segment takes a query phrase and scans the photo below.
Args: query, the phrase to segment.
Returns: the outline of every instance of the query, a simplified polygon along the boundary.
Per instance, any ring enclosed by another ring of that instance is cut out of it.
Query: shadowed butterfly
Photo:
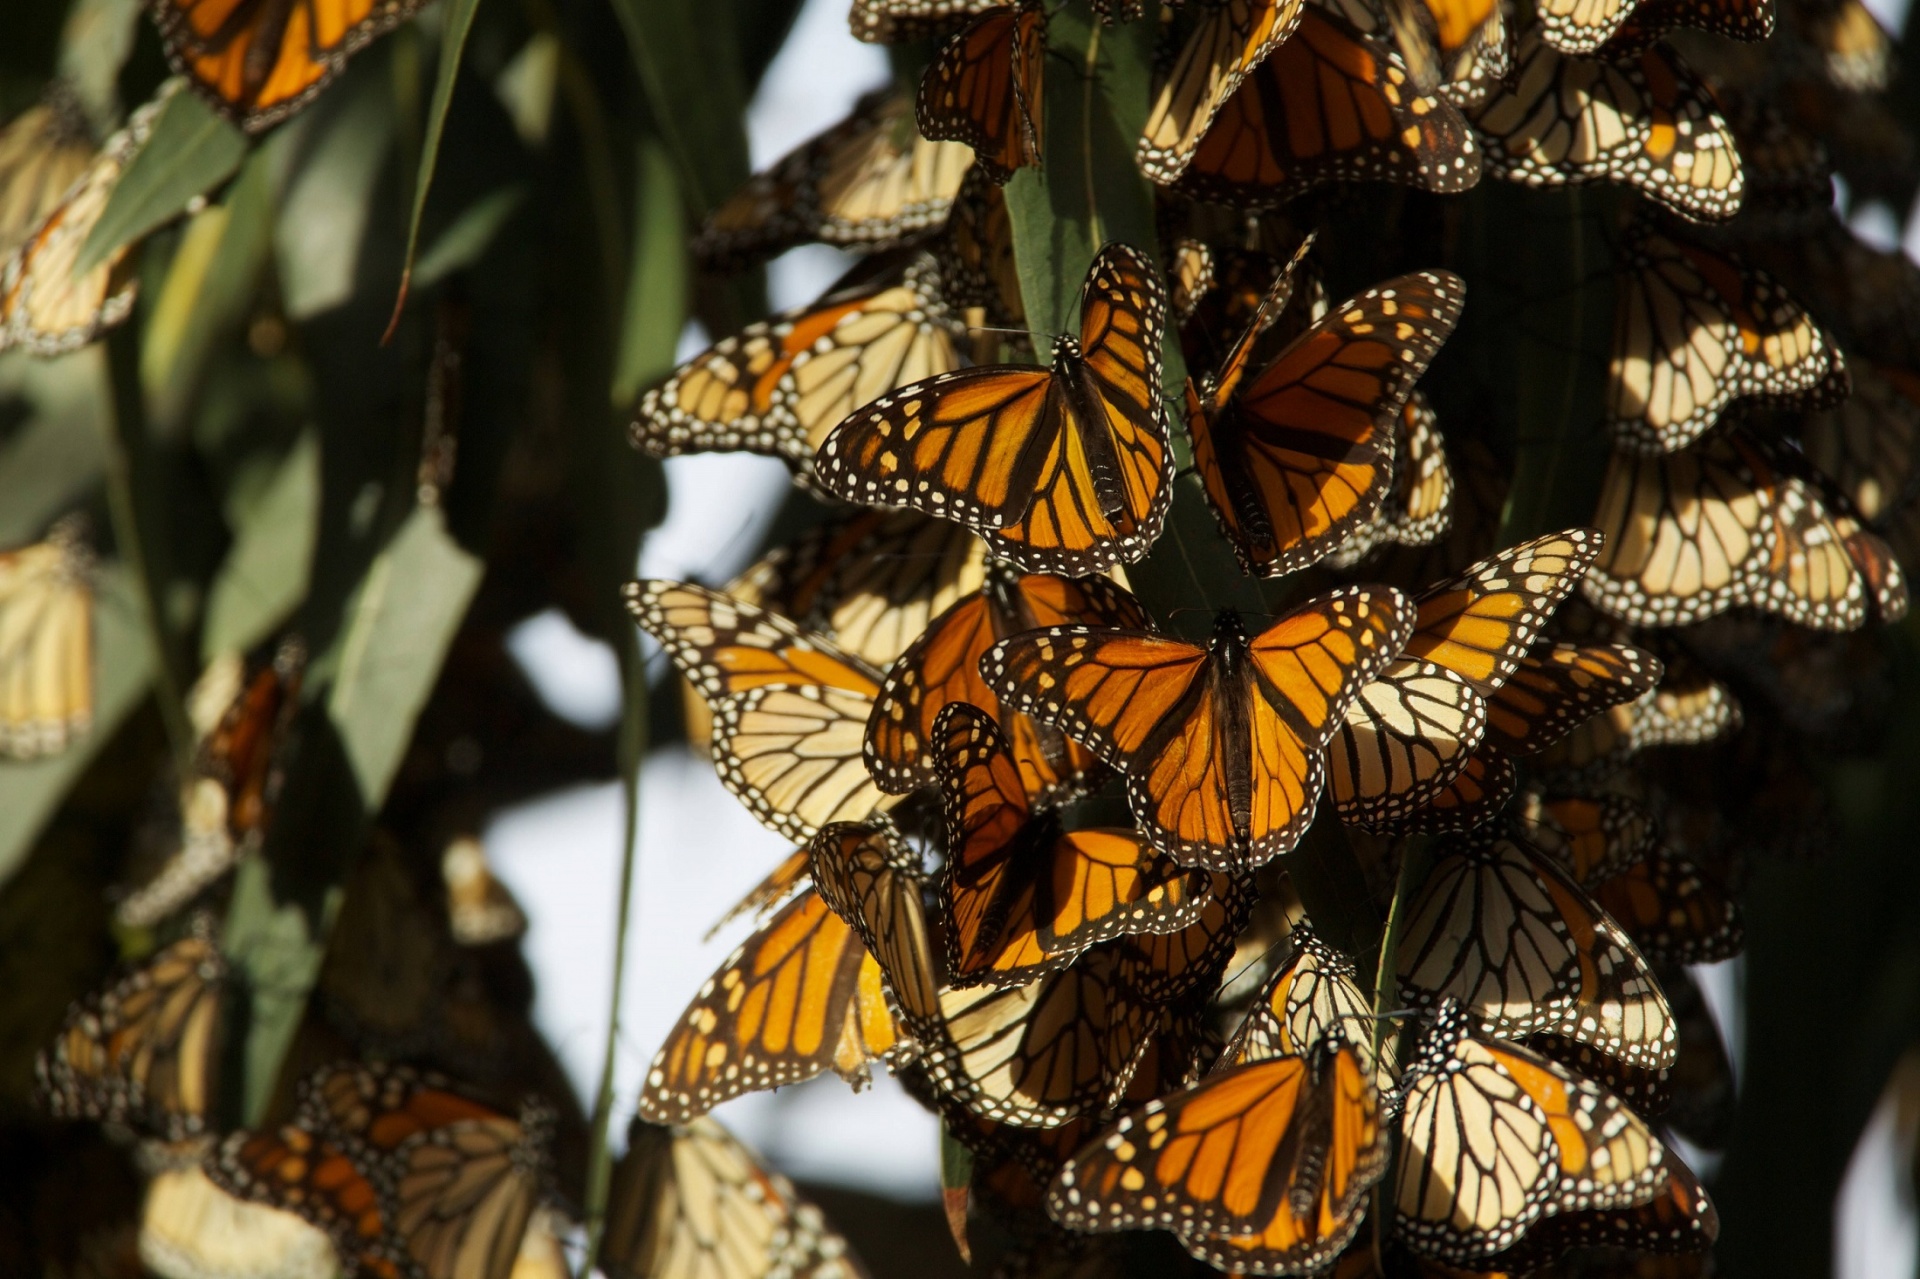
[[[966,702],[1003,721],[1013,757],[1028,793],[1036,798],[1079,790],[1104,773],[1094,755],[1051,727],[1005,710],[980,673],[980,660],[997,641],[1040,627],[1076,623],[1144,628],[1151,624],[1134,597],[1105,578],[1068,579],[1039,574],[1021,574],[990,564],[982,588],[952,605],[895,661],[876,699],[865,737],[866,762],[878,786],[891,793],[907,793],[936,778],[932,741],[935,720],[947,706]]]
[[[1445,98],[1420,93],[1388,46],[1364,35],[1347,20],[1327,10],[1305,6],[1293,35],[1267,56],[1220,108],[1177,186],[1198,199],[1259,207],[1276,205],[1326,182],[1387,181],[1443,193],[1463,191],[1477,183],[1481,166],[1480,148],[1459,112]]]

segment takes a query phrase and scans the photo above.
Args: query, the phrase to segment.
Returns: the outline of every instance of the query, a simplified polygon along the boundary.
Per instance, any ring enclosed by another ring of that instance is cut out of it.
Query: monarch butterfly
[[[205,99],[249,133],[260,133],[299,110],[343,69],[352,54],[418,12],[426,0],[268,0],[242,7],[223,0],[151,0],[150,6],[170,63]]]
[[[1010,707],[1057,726],[1126,773],[1130,808],[1155,847],[1182,864],[1221,870],[1251,869],[1291,849],[1311,819],[1326,769],[1322,751],[1354,696],[1397,655],[1412,627],[1414,609],[1397,590],[1348,587],[1314,598],[1251,640],[1236,612],[1221,612],[1206,648],[1136,630],[1060,626],[1003,641],[984,658],[983,674]]]
[[[1480,150],[1460,113],[1444,98],[1420,93],[1389,49],[1334,13],[1304,6],[1294,35],[1273,51],[1223,104],[1176,187],[1198,199],[1254,206],[1275,206],[1317,185],[1334,181],[1389,181],[1447,194],[1473,187],[1481,172]]]
[[[1400,1122],[1401,1148],[1394,1190],[1396,1225],[1410,1249],[1448,1262],[1470,1264],[1506,1250],[1544,1216],[1642,1204],[1656,1193],[1665,1169],[1665,1150],[1643,1123],[1610,1092],[1519,1045],[1480,1038],[1472,1032],[1472,1019],[1457,1001],[1442,1002],[1409,1067]]]
[[[215,1091],[221,1049],[222,1003],[228,972],[226,960],[212,940],[198,931],[160,950],[100,992],[71,1008],[55,1041],[35,1061],[36,1093],[48,1111],[58,1117],[91,1119],[136,1127],[174,1141],[204,1131]]]
[[[1489,701],[1487,745],[1510,755],[1539,755],[1594,722],[1601,713],[1621,714],[1620,707],[1648,695],[1666,671],[1661,661],[1649,653],[1629,645],[1556,643],[1537,646]]]
[[[236,1275],[240,1274],[325,1275],[339,1272],[342,1263],[327,1234],[299,1216],[261,1204],[244,1201],[215,1186],[199,1163],[162,1167],[150,1178],[140,1214],[138,1250],[147,1272],[164,1275]]]
[[[531,1098],[513,1118],[470,1096],[442,1077],[404,1067],[352,1062],[323,1067],[303,1081],[295,1121],[273,1133],[235,1132],[223,1143],[208,1172],[224,1190],[295,1212],[332,1233],[343,1254],[372,1271],[436,1279],[507,1279],[543,1191],[552,1114]]]
[[[881,969],[856,932],[811,889],[799,895],[737,949],[705,983],[653,1059],[639,1103],[641,1116],[658,1123],[683,1123],[742,1093],[802,1082],[832,1068],[857,1088],[866,1085],[869,1061],[892,1062],[902,1044],[885,996]]]
[[[1671,28],[1678,26],[1697,27],[1743,41],[1765,40],[1772,33],[1773,7],[1755,0],[1629,0],[1549,0],[1538,9],[1539,28],[1546,42],[1563,54],[1583,56],[1621,51],[1637,52]]]
[[[68,748],[91,727],[94,701],[93,605],[93,557],[79,516],[57,521],[42,542],[0,555],[0,755],[22,760],[57,754]]]
[[[904,505],[965,525],[984,536],[996,553],[1031,571],[1081,577],[1144,556],[1161,529],[1171,495],[1172,461],[1160,392],[1161,338],[1166,306],[1157,270],[1142,253],[1116,242],[1096,256],[1083,286],[1081,336],[1056,338],[1051,369],[1009,365],[964,370],[902,387],[847,418],[826,439],[815,461],[817,473],[830,493],[861,504]]]
[[[1832,510],[1803,466],[1787,455],[1773,455],[1731,432],[1722,432],[1685,452],[1654,459],[1633,459],[1616,453],[1603,486],[1596,524],[1624,530],[1625,545],[1613,541],[1584,586],[1598,608],[1641,626],[1684,625],[1744,604],[1811,628],[1834,631],[1856,630],[1874,609],[1890,619],[1903,615],[1908,601],[1904,579],[1889,547],[1848,513]]]
[[[449,928],[454,941],[461,946],[482,946],[517,938],[526,932],[527,918],[507,888],[493,874],[482,842],[477,837],[466,835],[450,840],[441,853],[441,872],[446,893]]]
[[[123,172],[150,135],[159,110],[172,91],[171,82],[153,100],[134,111],[123,128],[110,137],[51,211],[33,227],[0,266],[0,352],[17,345],[41,356],[58,356],[90,343],[130,314],[137,288],[130,245],[121,247],[81,276],[74,273],[81,251],[105,210]]]
[[[1920,378],[1903,370],[1857,360],[1848,364],[1854,394],[1830,410],[1806,414],[1801,423],[1800,436],[1808,461],[1849,499],[1854,509],[1875,528],[1885,533],[1903,552],[1920,545],[1920,463]]]
[[[901,386],[958,368],[964,362],[958,342],[961,331],[949,318],[935,288],[933,263],[923,255],[889,255],[859,265],[815,303],[749,326],[681,366],[669,380],[644,395],[628,433],[634,446],[655,457],[710,451],[745,451],[783,458],[807,478],[817,448],[834,426],[855,409]]]
[[[193,689],[194,712],[203,727],[194,762],[194,774],[181,791],[180,847],[154,876],[116,906],[116,919],[129,926],[148,927],[173,913],[234,866],[242,856],[260,849],[282,784],[281,766],[292,721],[297,711],[307,652],[301,639],[291,636],[243,661],[236,656],[211,663]]]
[[[1541,1034],[1559,1034],[1634,1066],[1664,1069],[1674,1062],[1676,1035],[1672,1014],[1651,972],[1628,937],[1559,866],[1515,837],[1485,832],[1469,837],[1454,836],[1442,849],[1414,906],[1397,957],[1401,994],[1415,1008],[1433,1008],[1452,998],[1462,1001],[1486,1033],[1509,1039]]]
[[[1724,221],[1738,212],[1746,184],[1729,126],[1716,109],[1711,95],[1673,51],[1659,44],[1621,63],[1564,56],[1546,41],[1539,27],[1521,32],[1508,87],[1471,111],[1468,118],[1483,141],[1487,171],[1496,177],[1538,187],[1608,182],[1627,183],[1678,214],[1699,221]]]
[[[1170,184],[1183,174],[1221,107],[1269,54],[1291,36],[1299,22],[1304,0],[1231,0],[1205,10],[1182,46],[1154,102],[1135,151],[1142,172],[1157,183]]]
[[[652,1124],[636,1117],[628,1129],[628,1148],[613,1171],[600,1258],[612,1279],[704,1279],[725,1274],[730,1279],[864,1279],[867,1272],[848,1244],[816,1206],[719,1124],[707,1116],[673,1128]]]
[[[1251,358],[1272,356],[1268,335],[1298,336],[1308,327],[1324,320],[1331,307],[1317,266],[1308,255],[1314,235],[1296,236],[1291,259],[1284,262],[1267,251],[1187,240],[1190,250],[1175,257],[1174,269],[1188,273],[1185,286],[1176,281],[1175,306],[1183,352],[1190,368],[1224,369],[1244,338]],[[1266,305],[1269,294],[1275,295],[1274,304]],[[1261,235],[1267,235],[1267,224],[1263,221]],[[1203,250],[1204,264],[1195,258]],[[1248,334],[1250,326],[1260,331]]]
[[[1868,6],[1858,0],[1841,0],[1828,6],[1795,5],[1788,8],[1801,39],[1819,54],[1828,81],[1838,88],[1864,94],[1883,91],[1891,80],[1894,63],[1892,40]]]
[[[1329,1036],[1340,1035],[1354,1044],[1363,1062],[1372,1061],[1375,1087],[1385,1096],[1394,1086],[1396,1037],[1388,1033],[1379,1046],[1377,1062],[1368,1040],[1373,1019],[1372,1002],[1361,987],[1359,973],[1351,959],[1322,940],[1303,919],[1293,924],[1287,939],[1292,952],[1256,995],[1244,1019],[1222,1051],[1215,1069],[1284,1055],[1305,1056]]]
[[[1613,705],[1607,712],[1574,728],[1563,739],[1540,753],[1540,766],[1565,775],[1585,778],[1605,773],[1640,751],[1663,745],[1697,745],[1716,740],[1735,729],[1742,719],[1739,703],[1726,685],[1684,662],[1668,666],[1664,676],[1636,696]]]
[[[936,778],[933,723],[947,705],[967,703],[1005,719],[1013,758],[1027,793],[1036,797],[1076,791],[1101,772],[1099,762],[1089,751],[1026,716],[1002,712],[997,698],[980,676],[980,659],[996,641],[1043,626],[1078,623],[1144,628],[1150,623],[1134,597],[1104,578],[1067,579],[1038,574],[1023,575],[989,565],[984,586],[937,617],[894,664],[877,696],[865,736],[866,762],[878,786],[891,793],[907,793]]]
[[[949,854],[942,892],[950,911],[947,945],[953,985],[1021,985],[1065,964],[1092,945],[1128,932],[1173,932],[1195,921],[1204,899],[1195,894],[1192,875],[1154,852],[1134,831],[1103,828],[1064,831],[1053,813],[1031,811],[1017,765],[996,723],[976,707],[960,702],[941,711],[931,744],[941,783]]]
[[[1631,1207],[1567,1212],[1536,1225],[1517,1245],[1492,1261],[1515,1274],[1529,1273],[1554,1264],[1573,1248],[1611,1248],[1666,1255],[1705,1252],[1719,1236],[1719,1220],[1712,1201],[1691,1170],[1669,1150],[1659,1165],[1663,1175],[1653,1200]]]
[[[1389,1145],[1378,1096],[1360,1055],[1336,1030],[1304,1055],[1283,1055],[1229,1067],[1182,1091],[1161,1097],[1119,1120],[1064,1165],[1048,1192],[1047,1208],[1056,1221],[1079,1230],[1174,1229],[1193,1254],[1230,1268],[1317,1269],[1343,1248],[1359,1228],[1368,1191],[1387,1169]]]
[[[1649,959],[1686,963],[1716,962],[1738,953],[1744,937],[1740,913],[1735,901],[1687,857],[1666,845],[1650,812],[1623,796],[1592,797],[1565,795],[1533,802],[1520,827],[1528,842],[1554,856],[1622,928]]]
[[[1482,104],[1503,87],[1512,71],[1514,38],[1510,21],[1502,7],[1496,4],[1485,10],[1467,38],[1451,56],[1446,78],[1438,87],[1439,95],[1464,113]],[[1459,7],[1468,22],[1484,8],[1475,2]]]
[[[1435,413],[1423,394],[1416,387],[1402,407],[1395,422],[1392,480],[1375,515],[1356,527],[1346,540],[1323,559],[1326,566],[1337,571],[1354,567],[1379,548],[1389,544],[1414,547],[1430,544],[1446,533],[1452,520],[1454,480]]]
[[[853,35],[862,42],[889,43],[919,39],[942,24],[961,17],[977,14],[994,7],[991,0],[854,0],[849,20]]]
[[[962,143],[930,141],[918,135],[911,118],[912,103],[906,96],[882,89],[861,98],[847,118],[782,158],[769,170],[755,176],[708,217],[690,245],[696,260],[711,270],[738,267],[808,240],[872,249],[889,248],[944,223],[973,157]]]
[[[1392,279],[1335,307],[1240,388],[1253,341],[1261,327],[1257,318],[1236,346],[1216,382],[1187,390],[1187,421],[1195,462],[1216,516],[1246,571],[1275,577],[1316,562],[1375,514],[1392,481],[1394,426],[1412,387],[1457,322],[1465,284],[1448,272],[1422,272]],[[1280,282],[1262,312],[1279,310],[1288,282]]]
[[[937,1012],[939,979],[921,897],[924,876],[920,859],[906,844],[898,831],[886,817],[877,817],[864,824],[836,824],[823,830],[809,847],[814,885],[824,903],[858,932],[878,965],[894,1003],[910,1017],[929,1018]]]
[[[1641,626],[1689,625],[1748,601],[1755,572],[1774,559],[1779,525],[1770,516],[1778,480],[1769,458],[1741,435],[1723,430],[1678,453],[1653,458],[1614,453],[1603,481],[1594,523],[1607,535],[1604,549],[1582,584],[1583,593],[1599,610]]]
[[[974,308],[984,322],[1024,332],[1027,322],[1013,246],[1012,229],[1003,191],[982,169],[969,170],[943,232],[930,246],[940,267],[941,282],[950,306],[974,323]]]
[[[711,940],[724,926],[742,915],[751,914],[763,920],[777,906],[783,903],[805,883],[809,881],[812,873],[810,847],[803,845],[792,852],[710,927],[702,940]]]
[[[794,840],[806,840],[830,821],[861,820],[894,802],[875,788],[861,760],[860,741],[882,678],[873,668],[782,618],[702,587],[662,581],[638,581],[625,588],[626,603],[641,627],[656,638],[712,709],[716,720],[711,750],[723,783],[769,828]]]
[[[941,989],[937,1016],[909,1016],[906,1023],[921,1046],[926,1073],[936,1092],[974,1115],[995,1122],[1030,1128],[1056,1128],[1083,1116],[1109,1111],[1127,1091],[1143,1050],[1160,1024],[1157,1008],[1134,996],[1126,980],[1124,956],[1111,943],[1087,951],[1075,963],[1022,986]]]
[[[1599,549],[1599,536],[1590,530],[1574,529],[1539,537],[1493,557],[1426,591],[1414,602],[1419,616],[1402,655],[1350,703],[1329,747],[1330,788],[1340,820],[1373,829],[1391,827],[1433,802],[1465,767],[1485,732],[1489,700],[1522,665],[1542,626],[1571,591]]]
[[[263,1204],[293,1214],[325,1232],[345,1267],[384,1279],[412,1279],[418,1272],[406,1264],[401,1243],[393,1237],[393,1206],[377,1181],[378,1173],[359,1165],[338,1141],[295,1120],[270,1131],[239,1130],[229,1135],[206,1166],[208,1176],[217,1188],[243,1201]]]
[[[975,163],[996,182],[1005,182],[1014,170],[1041,163],[1044,132],[1043,107],[1047,12],[1036,2],[990,8],[941,45],[923,76],[915,108],[920,131],[927,139],[960,141],[973,149]]]
[[[77,95],[64,81],[56,80],[43,95],[41,102],[18,115],[0,131],[0,260],[9,255],[31,235],[57,206],[88,167],[96,152],[87,119]]]
[[[1189,924],[1170,931],[1138,931],[1106,944],[1119,956],[1125,985],[1136,998],[1155,1005],[1173,1005],[1190,996],[1209,998],[1218,988],[1226,968],[1236,950],[1238,936],[1245,930],[1257,897],[1251,875],[1212,872],[1190,879],[1188,887],[1198,906]]]
[[[1862,242],[1824,196],[1797,234],[1774,243],[1742,241],[1745,252],[1784,284],[1844,344],[1849,354],[1902,368],[1920,367],[1920,268],[1898,248],[1882,252]]]
[[[763,557],[726,588],[728,594],[819,632],[880,670],[891,666],[937,617],[986,583],[986,544],[965,529],[909,511],[859,511],[831,519]]]
[[[1643,223],[1632,232],[1620,255],[1627,266],[1618,276],[1608,404],[1611,426],[1620,447],[1643,454],[1670,453],[1690,445],[1714,426],[1727,406],[1744,400],[1762,406],[1820,408],[1844,399],[1850,386],[1842,355],[1804,310],[1770,277],[1729,254],[1662,233]]]

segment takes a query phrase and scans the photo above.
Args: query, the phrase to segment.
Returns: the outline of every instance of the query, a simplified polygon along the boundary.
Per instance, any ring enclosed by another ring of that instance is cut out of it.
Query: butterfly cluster
[[[515,943],[528,919],[487,865],[481,819],[509,801],[634,765],[606,740],[537,733],[510,696],[505,623],[579,581],[554,532],[571,494],[512,525],[430,692],[370,735],[341,690],[370,657],[393,561],[345,589],[316,556],[313,593],[361,601],[354,627],[305,600],[324,650],[311,661],[290,601],[193,675],[164,617],[198,607],[180,564],[143,561],[148,451],[179,444],[136,419],[165,393],[164,355],[214,343],[241,313],[179,324],[226,224],[189,223],[151,300],[142,254],[172,216],[137,176],[180,161],[165,122],[212,111],[243,155],[218,217],[293,199],[272,184],[377,112],[285,125],[425,0],[150,0],[171,78],[127,113],[61,79],[0,131],[0,353],[103,361],[115,398],[112,560],[101,561],[84,514],[50,513],[0,559],[0,754],[14,767],[78,767],[108,686],[95,653],[102,584],[136,575],[169,742],[109,909],[129,964],[67,1009],[32,1065],[42,1110],[140,1143],[150,1177],[139,1259],[164,1275],[264,1273],[284,1259],[395,1279],[564,1275],[571,1222],[615,1279],[858,1279],[867,1269],[816,1205],[707,1113],[743,1093],[888,1071],[942,1124],[947,1218],[962,1253],[991,1236],[1002,1274],[1709,1275],[1720,1219],[1682,1149],[1724,1150],[1735,1105],[1728,1047],[1690,968],[1740,954],[1755,857],[1822,849],[1830,829],[1806,757],[1865,743],[1920,536],[1920,269],[1859,239],[1834,197],[1911,204],[1920,166],[1887,101],[1894,47],[1857,0],[1173,0],[853,0],[852,33],[891,48],[896,81],[704,212],[676,264],[718,342],[634,391],[626,438],[647,459],[739,450],[783,459],[795,483],[777,538],[731,583],[644,579],[565,606],[636,623],[685,683],[655,731],[684,731],[735,797],[793,849],[728,915],[755,920],[656,1049],[614,1166],[532,1030]],[[496,298],[465,281],[440,296],[409,513],[451,522],[465,323]],[[525,55],[489,72],[503,104],[542,74],[600,164],[610,134],[567,26],[537,5]],[[248,462],[231,507],[306,502],[343,563],[383,519],[390,475],[266,484]],[[803,243],[859,255],[817,301],[741,325],[739,274]],[[530,185],[514,180],[499,211],[449,228],[444,261],[497,233]],[[220,408],[186,432],[215,472],[248,413]],[[659,95],[658,14],[627,9],[644,92]],[[286,350],[284,317],[260,312],[245,339],[264,367]],[[449,6],[441,52],[456,73],[474,8]],[[351,819],[316,817],[329,777],[347,790]],[[552,121],[521,110],[510,125],[528,146]],[[386,70],[417,79],[416,30]],[[229,1236],[262,1254],[215,1264]]]

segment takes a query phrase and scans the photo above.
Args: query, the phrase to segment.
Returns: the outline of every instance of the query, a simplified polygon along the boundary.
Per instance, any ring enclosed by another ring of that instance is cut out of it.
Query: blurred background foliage
[[[798,0],[444,0],[358,54],[331,88],[285,125],[250,139],[187,92],[168,97],[82,254],[98,262],[133,244],[134,314],[101,342],[52,360],[15,350],[0,356],[0,542],[20,546],[75,508],[89,514],[99,555],[93,730],[65,754],[0,768],[0,1272],[83,1274],[91,1234],[131,1218],[141,1181],[118,1149],[30,1110],[31,1061],[73,1002],[154,937],[114,922],[115,897],[152,872],[151,823],[194,752],[187,692],[210,661],[298,633],[309,653],[274,819],[258,855],[242,859],[221,930],[247,999],[220,1117],[249,1125],[285,1106],[292,1080],[357,1041],[505,1089],[570,1099],[555,1152],[563,1192],[587,1199],[597,1097],[576,1098],[528,1019],[532,977],[512,946],[458,947],[447,930],[441,852],[504,806],[583,779],[634,778],[644,747],[680,734],[677,697],[649,695],[639,649],[617,594],[667,499],[661,469],[624,440],[635,399],[667,373],[689,318],[722,335],[765,313],[760,274],[703,278],[688,255],[689,232],[748,176],[744,108],[796,17]],[[1771,791],[1811,783],[1831,802],[1833,839],[1815,854],[1758,859],[1747,887],[1740,1094],[1714,1188],[1726,1274],[1814,1276],[1830,1266],[1834,1198],[1859,1135],[1920,1038],[1920,655],[1912,616],[1885,639],[1884,697],[1776,776],[1731,779],[1729,823],[1764,825]],[[1431,261],[1444,229],[1473,300],[1427,385],[1443,422],[1470,422],[1515,468],[1500,544],[1587,519],[1598,491],[1605,432],[1569,405],[1599,405],[1613,303],[1605,284],[1617,192],[1533,192],[1489,182],[1451,203],[1401,189],[1361,191],[1322,240],[1332,296]],[[1148,23],[1099,46],[1099,95],[1078,92],[1091,16],[1075,2],[1054,21],[1050,95],[1047,174],[1021,170],[1006,189],[1028,319],[1036,334],[1063,331],[1087,261],[1103,237],[1152,243],[1152,191],[1130,163],[1152,69]],[[156,32],[133,0],[17,0],[0,19],[0,120],[31,107],[56,72],[73,83],[101,137],[168,74]],[[550,607],[618,652],[627,696],[619,725],[590,732],[551,715],[503,646],[511,625]],[[1159,612],[1281,599],[1241,576],[1186,479],[1168,535],[1134,580]],[[879,1275],[959,1273],[934,1211],[891,1208],[843,1191],[821,1199]],[[1338,867],[1295,872],[1316,921],[1369,945],[1382,926],[1374,906]],[[1889,104],[1920,133],[1920,24],[1907,24]],[[1852,188],[1909,208],[1912,189],[1883,190],[1841,161]],[[813,500],[796,494],[774,537],[819,518]],[[897,57],[906,84],[926,51]]]

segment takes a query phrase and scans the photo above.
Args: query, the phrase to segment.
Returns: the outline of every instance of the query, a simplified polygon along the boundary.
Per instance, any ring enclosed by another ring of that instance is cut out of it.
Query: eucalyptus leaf
[[[399,289],[386,337],[390,339],[404,307],[410,287],[421,221],[436,169],[447,117],[465,48],[480,0],[448,0],[443,22],[438,70],[416,177]]]
[[[480,581],[482,563],[450,539],[438,509],[418,508],[409,516],[367,572],[341,639],[328,709],[369,807],[375,809],[384,798],[452,638]]]
[[[113,253],[187,211],[193,202],[236,173],[249,148],[244,134],[190,91],[171,91],[154,120],[151,134],[127,165],[78,256],[72,272],[77,279],[107,260]]]
[[[235,539],[211,587],[200,647],[204,661],[228,652],[245,652],[265,639],[306,596],[318,530],[320,463],[317,436],[311,431],[302,434],[263,492],[257,495],[235,530]]]
[[[639,151],[634,249],[612,393],[614,407],[629,410],[643,389],[672,370],[679,335],[685,325],[690,268],[686,246],[687,232],[680,193],[669,154],[659,141],[643,138]]]
[[[102,424],[110,420],[111,402],[107,387],[102,347],[92,346],[51,361],[17,350],[0,355],[0,417],[17,424],[0,442],[0,489],[8,498],[0,507],[0,548],[11,548],[37,537],[51,521],[68,510],[101,479],[107,455]]]
[[[286,314],[293,320],[310,318],[343,304],[352,294],[370,216],[374,189],[393,141],[392,103],[382,82],[364,75],[344,79],[334,92],[343,94],[328,116],[316,122],[313,134],[288,173],[275,227],[276,260]]]
[[[420,287],[427,287],[477,262],[512,216],[527,201],[527,188],[515,185],[498,189],[468,207],[419,257],[412,271],[412,283]]]
[[[679,167],[690,204],[702,215],[713,210],[747,178],[750,164],[743,116],[747,98],[732,48],[717,48],[721,34],[711,20],[715,7],[692,0],[612,0],[612,6],[622,25],[653,116]]]

